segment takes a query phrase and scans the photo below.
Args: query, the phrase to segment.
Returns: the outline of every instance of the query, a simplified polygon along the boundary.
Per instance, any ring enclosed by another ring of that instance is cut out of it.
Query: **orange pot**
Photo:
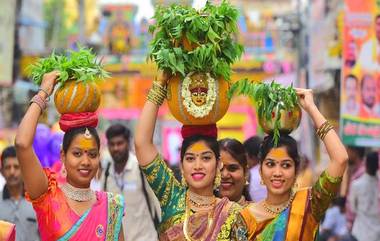
[[[98,108],[100,103],[101,97],[101,92],[97,84],[92,82],[84,82],[68,81],[55,92],[54,99],[55,104],[57,111],[61,114],[69,113],[90,112],[95,112]]]
[[[174,75],[168,82],[168,89],[167,100],[169,108],[172,114],[177,120],[185,125],[205,125],[215,123],[223,117],[227,111],[229,106],[229,101],[227,97],[227,93],[230,87],[228,82],[221,78],[216,80],[215,88],[216,92],[216,98],[211,110],[208,114],[202,117],[195,117],[191,114],[187,110],[183,103],[184,99],[181,94],[182,87],[183,83],[183,78],[178,75]]]

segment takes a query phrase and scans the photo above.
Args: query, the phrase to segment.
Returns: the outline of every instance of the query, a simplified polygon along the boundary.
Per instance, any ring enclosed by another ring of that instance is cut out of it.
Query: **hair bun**
[[[59,125],[62,131],[66,132],[72,129],[82,127],[91,127],[95,128],[97,126],[98,122],[98,116],[96,112],[81,112],[79,113],[69,113],[61,115],[59,122]]]

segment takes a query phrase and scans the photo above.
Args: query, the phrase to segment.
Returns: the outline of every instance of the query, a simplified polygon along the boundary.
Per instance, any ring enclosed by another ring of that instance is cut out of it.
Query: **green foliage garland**
[[[190,72],[209,72],[212,76],[217,77],[221,76],[226,80],[230,80],[231,69],[230,65],[240,58],[244,50],[243,46],[234,41],[234,35],[237,31],[237,27],[238,11],[230,5],[227,1],[223,0],[219,6],[215,6],[207,2],[205,7],[199,11],[187,6],[172,5],[166,8],[162,7],[158,7],[154,16],[156,22],[148,28],[154,36],[150,45],[149,57],[157,64],[160,69],[168,70],[174,73],[180,73],[183,77]],[[184,47],[184,42],[186,38],[194,49],[187,51]]]
[[[232,85],[228,93],[228,98],[232,98],[233,94],[245,95],[253,99],[256,105],[257,109],[258,116],[262,116],[267,121],[271,121],[273,117],[273,112],[275,112],[276,119],[274,123],[273,137],[274,141],[274,145],[277,146],[280,135],[280,128],[281,110],[291,111],[293,109],[298,105],[298,98],[296,93],[292,85],[288,87],[284,87],[280,84],[276,83],[273,80],[270,84],[259,82],[261,83],[255,83],[246,79],[235,82],[233,85]]]
[[[77,51],[67,51],[67,55],[58,55],[53,52],[49,57],[40,59],[34,64],[29,67],[30,75],[32,79],[36,84],[40,85],[44,74],[55,70],[59,71],[58,83],[62,85],[68,80],[73,80],[86,82],[87,81],[96,81],[104,78],[109,77],[109,73],[103,69],[100,61],[97,61],[96,55],[92,54],[91,49],[81,48]]]

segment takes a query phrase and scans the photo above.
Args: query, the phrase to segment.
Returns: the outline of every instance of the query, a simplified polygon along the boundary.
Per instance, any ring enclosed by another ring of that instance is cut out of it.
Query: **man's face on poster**
[[[376,84],[375,80],[372,76],[368,75],[365,75],[362,80],[362,86],[361,90],[362,100],[363,104],[369,108],[371,108],[375,105],[376,97]]]
[[[375,27],[376,37],[379,42],[380,40],[380,14],[377,18],[376,16],[375,23]]]
[[[346,88],[346,92],[347,100],[351,100],[355,101],[356,97],[357,89],[357,79],[352,76],[348,76],[347,78],[346,76],[346,82],[345,84]]]

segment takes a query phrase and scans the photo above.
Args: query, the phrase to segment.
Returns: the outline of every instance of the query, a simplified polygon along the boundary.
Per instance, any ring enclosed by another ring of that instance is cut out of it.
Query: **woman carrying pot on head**
[[[246,154],[245,149],[242,143],[235,139],[226,138],[219,140],[220,156],[223,166],[221,172],[221,184],[219,187],[219,196],[223,197],[227,197],[231,201],[236,202],[242,206],[248,205],[251,200],[248,189],[248,170]]]
[[[239,214],[240,206],[230,201],[226,198],[220,199],[213,195],[214,187],[219,186],[218,175],[220,170],[219,147],[216,138],[216,125],[200,126],[184,126],[182,130],[183,142],[181,148],[181,170],[183,175],[182,184],[177,181],[153,143],[153,136],[158,110],[166,95],[166,85],[170,75],[161,72],[148,95],[148,99],[143,108],[135,136],[135,142],[136,156],[149,183],[160,202],[162,213],[162,221],[159,227],[159,240],[166,240],[246,240],[246,233],[244,222]]]
[[[46,108],[47,100],[51,94],[57,81],[58,72],[54,71],[44,75],[38,94],[32,98],[31,103],[18,128],[15,141],[16,149],[27,193],[27,198],[31,201],[36,212],[40,234],[42,240],[124,240],[121,221],[124,210],[123,196],[104,192],[96,192],[90,189],[90,183],[99,168],[100,158],[99,154],[100,142],[98,134],[95,128],[98,120],[96,114],[91,112],[84,113],[66,114],[62,115],[60,121],[61,130],[65,131],[61,153],[61,159],[67,172],[66,183],[62,184],[57,184],[56,175],[51,170],[42,168],[40,162],[35,154],[32,146],[39,117]]]
[[[274,240],[279,241],[283,240],[290,241],[299,240],[297,241],[315,240],[318,232],[319,223],[329,205],[334,198],[338,189],[347,164],[348,156],[346,150],[332,126],[323,116],[319,111],[314,103],[312,91],[307,89],[296,89],[300,106],[308,113],[317,129],[317,134],[324,143],[330,158],[330,161],[327,168],[321,175],[313,187],[299,190],[293,193],[293,186],[296,180],[300,159],[297,148],[297,143],[293,138],[285,134],[281,134],[277,146],[275,146],[272,135],[266,137],[261,145],[259,154],[260,162],[260,173],[262,178],[262,182],[267,188],[268,194],[266,199],[257,203],[252,203],[243,210],[242,213],[248,228],[249,236],[249,240]]]

